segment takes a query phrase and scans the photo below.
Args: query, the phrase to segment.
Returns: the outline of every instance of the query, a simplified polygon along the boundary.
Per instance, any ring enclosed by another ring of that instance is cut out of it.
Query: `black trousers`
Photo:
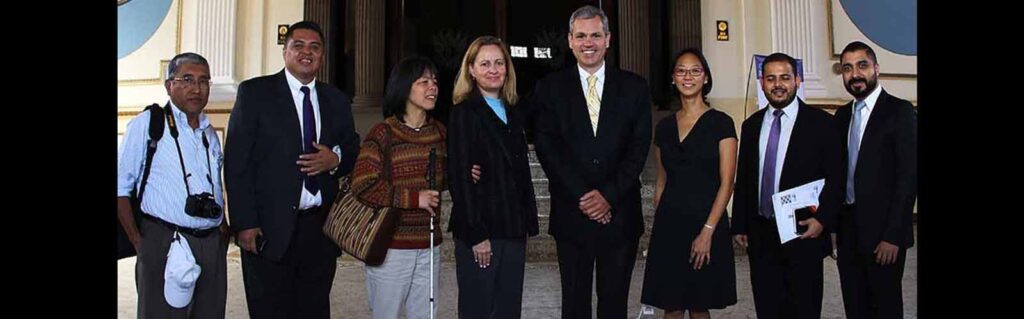
[[[802,247],[803,251],[790,250],[785,252],[780,242],[774,220],[758,219],[753,222],[750,227],[760,227],[759,232],[760,236],[749,238],[752,246],[755,240],[759,241],[757,245],[761,251],[756,254],[749,254],[751,282],[757,318],[764,319],[820,318],[822,306],[823,288],[823,253]],[[785,245],[802,244],[795,242],[789,242]],[[821,236],[829,236],[826,232]],[[797,238],[792,241],[804,240]]]
[[[847,318],[903,318],[902,280],[906,258],[906,249],[900,249],[896,263],[884,265],[877,264],[874,253],[865,253],[856,249],[838,247],[838,267],[845,309]]]
[[[559,269],[561,278],[562,300],[562,319],[592,318],[591,297],[593,293],[594,270],[596,261],[597,318],[627,318],[627,308],[629,289],[632,273],[635,264],[639,238],[625,241],[614,241],[598,240],[582,243],[566,240],[556,240]]]
[[[469,319],[488,318],[520,318],[521,312],[525,261],[525,238],[518,239],[490,239],[492,253],[490,265],[486,268],[481,268],[474,258],[472,247],[459,239],[455,240],[456,272],[458,288],[458,310],[459,318]]]
[[[337,258],[331,247],[333,243],[323,234],[322,227],[326,214],[321,210],[316,213],[299,215],[295,229],[287,251],[280,261],[274,261],[242,250],[241,258],[246,297],[250,318],[330,318],[330,293],[337,266]]]
[[[895,263],[883,266],[877,263],[873,251],[875,247],[855,247],[858,242],[857,233],[851,220],[848,220],[842,229],[840,244],[837,248],[837,262],[846,316],[851,319],[864,318],[903,318],[902,279],[905,267],[906,255],[906,249],[900,249],[898,258]],[[848,216],[856,215],[855,206],[844,205]]]

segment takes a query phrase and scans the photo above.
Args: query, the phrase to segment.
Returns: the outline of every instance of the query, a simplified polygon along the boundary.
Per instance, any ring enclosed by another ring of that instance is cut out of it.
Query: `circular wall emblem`
[[[916,56],[917,44],[917,0],[840,0],[843,9],[858,30],[875,43],[890,51],[904,55]]]
[[[117,53],[118,60],[126,56],[137,50],[153,36],[168,14],[172,0],[141,0],[137,1],[123,0],[118,0],[117,13]]]

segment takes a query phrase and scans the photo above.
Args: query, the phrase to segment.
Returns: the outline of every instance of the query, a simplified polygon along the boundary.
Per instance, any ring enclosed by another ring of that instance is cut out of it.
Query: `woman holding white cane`
[[[427,111],[434,109],[438,92],[435,67],[427,58],[404,58],[392,71],[387,83],[383,109],[385,120],[372,128],[366,135],[352,175],[352,190],[362,202],[376,206],[397,208],[400,212],[399,222],[383,264],[365,267],[368,303],[374,319],[397,319],[404,303],[406,318],[431,318],[437,307],[430,300],[438,281],[441,237],[436,235],[440,200],[439,194],[446,189],[445,126],[428,115]],[[428,185],[428,163],[433,163],[435,185]],[[382,170],[390,170],[390,180],[381,178]],[[436,154],[436,160],[429,159],[432,149]],[[390,161],[383,161],[384,154],[390,154]],[[390,167],[383,167],[385,163],[390,163]]]

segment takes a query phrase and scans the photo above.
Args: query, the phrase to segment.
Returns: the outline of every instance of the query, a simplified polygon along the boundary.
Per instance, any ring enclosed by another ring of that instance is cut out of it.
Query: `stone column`
[[[668,2],[668,10],[670,10],[670,28],[669,32],[670,38],[669,44],[670,52],[674,54],[684,49],[692,47],[702,48],[701,26],[701,13],[700,0],[677,0]],[[670,64],[676,61],[669,61]]]
[[[815,15],[819,15],[824,11],[819,11],[815,4],[810,1],[799,1],[771,0],[772,44],[774,51],[785,53],[797,59],[801,59],[803,67],[803,82],[802,86],[806,93],[807,98],[827,96],[828,92],[822,83],[821,74],[830,72],[830,70],[819,70],[819,56],[828,56],[821,50],[829,50],[828,47],[820,47],[816,45],[827,29],[818,27],[821,24],[815,23]]]
[[[196,52],[206,58],[210,65],[211,80],[213,84],[210,93],[210,101],[226,101],[235,99],[237,85],[237,81],[234,76],[235,64],[236,30],[236,24],[237,0],[197,0]]]
[[[355,96],[353,102],[354,107],[381,107],[384,88],[385,30],[385,20],[384,1],[376,0],[355,0],[355,7],[355,80]]]
[[[612,36],[613,46],[617,38],[620,55],[620,68],[637,74],[649,81],[650,75],[650,43],[649,22],[647,18],[649,14],[649,4],[647,0],[624,0],[619,3],[619,34]]]
[[[322,30],[326,49],[323,53],[323,61],[317,75],[318,81],[334,84],[334,77],[332,66],[334,62],[334,55],[330,52],[336,52],[338,46],[342,46],[344,42],[338,43],[332,41],[331,18],[332,11],[331,4],[331,0],[306,0],[304,8],[304,19],[319,24]]]

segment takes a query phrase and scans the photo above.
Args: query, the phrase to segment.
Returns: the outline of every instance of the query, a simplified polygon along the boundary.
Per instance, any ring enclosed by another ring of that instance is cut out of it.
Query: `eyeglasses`
[[[202,89],[208,89],[212,82],[209,80],[196,80],[195,78],[189,76],[181,77],[169,79],[172,81],[184,83],[185,86],[190,87],[198,87]]]
[[[682,77],[688,74],[694,77],[698,77],[704,74],[704,70],[701,68],[685,69],[681,68],[679,69],[675,69],[673,73],[674,76]]]

